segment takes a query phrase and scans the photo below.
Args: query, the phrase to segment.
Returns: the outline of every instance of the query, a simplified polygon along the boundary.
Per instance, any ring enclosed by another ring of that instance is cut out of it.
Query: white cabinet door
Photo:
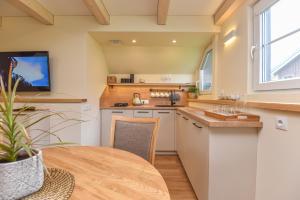
[[[188,130],[190,119],[183,114],[181,114],[179,118],[180,133],[178,139],[179,141],[177,142],[179,150],[179,157],[181,160],[183,164],[187,162],[188,153],[189,153],[187,148],[188,148],[189,143],[188,145],[187,137],[189,130]]]
[[[183,118],[182,120],[182,114],[180,112],[176,111],[175,122],[175,142],[176,140],[175,144],[176,144],[175,148],[177,152],[178,156],[179,154],[179,157],[182,151],[182,122]]]
[[[153,111],[151,110],[134,110],[134,117],[137,118],[152,118],[153,116]]]
[[[106,109],[101,111],[101,145],[104,146],[110,146],[110,134],[111,126],[112,116],[122,116],[133,117],[133,110],[118,110],[120,109],[114,110]]]
[[[209,131],[207,127],[193,120],[189,119],[188,121],[188,125],[186,128],[184,147],[185,152],[184,154],[184,158],[182,161],[187,174],[195,192],[198,198],[202,200],[208,200],[208,191],[209,159]]]
[[[173,110],[154,110],[153,113],[153,117],[156,118],[160,118],[160,127],[158,133],[156,149],[158,151],[175,151],[175,111]]]

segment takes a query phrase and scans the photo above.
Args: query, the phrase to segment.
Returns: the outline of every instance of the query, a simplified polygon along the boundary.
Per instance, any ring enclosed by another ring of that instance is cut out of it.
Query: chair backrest
[[[125,150],[140,156],[147,160],[154,165],[155,155],[156,141],[159,124],[159,118],[130,118],[122,116],[112,116],[111,139],[111,145],[115,148]]]

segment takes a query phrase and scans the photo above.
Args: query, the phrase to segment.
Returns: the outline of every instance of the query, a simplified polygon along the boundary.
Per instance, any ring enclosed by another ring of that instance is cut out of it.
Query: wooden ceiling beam
[[[34,18],[44,24],[49,25],[53,25],[54,23],[54,15],[51,13],[42,5],[36,0],[9,0],[9,2],[10,2],[18,8],[25,12],[26,13],[30,16]]]
[[[109,25],[110,23],[110,16],[104,4],[103,4],[102,0],[83,0],[90,11],[94,16],[98,22],[102,25]]]
[[[224,1],[214,14],[214,23],[217,25],[222,25],[226,19],[228,19],[232,14],[233,13],[240,7],[245,0],[224,0]]]
[[[166,24],[168,13],[169,8],[170,0],[158,0],[157,15],[157,24],[160,25],[166,25]]]

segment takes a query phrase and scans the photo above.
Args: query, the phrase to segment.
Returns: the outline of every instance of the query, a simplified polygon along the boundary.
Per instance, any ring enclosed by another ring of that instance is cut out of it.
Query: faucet
[[[175,91],[173,90],[171,90],[170,98],[171,104],[171,106],[174,106],[175,105],[177,100]]]

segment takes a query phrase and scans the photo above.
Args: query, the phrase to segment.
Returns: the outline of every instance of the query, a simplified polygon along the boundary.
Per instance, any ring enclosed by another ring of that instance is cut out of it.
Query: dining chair
[[[112,147],[130,152],[135,154],[147,160],[152,164],[154,164],[155,156],[156,143],[157,135],[159,127],[159,118],[132,118],[121,116],[112,116],[111,137],[111,143]]]

